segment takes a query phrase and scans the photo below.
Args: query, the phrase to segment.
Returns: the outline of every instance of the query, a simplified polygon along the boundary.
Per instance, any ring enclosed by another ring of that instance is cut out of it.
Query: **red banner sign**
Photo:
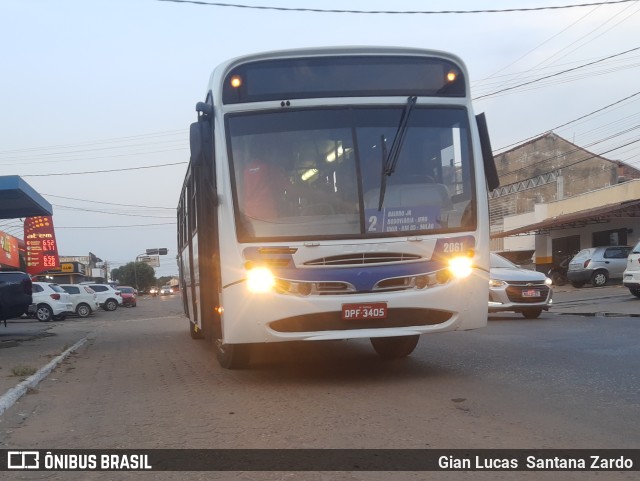
[[[52,218],[47,216],[27,217],[24,224],[24,235],[27,251],[27,273],[34,275],[60,267],[59,259]]]
[[[11,267],[20,267],[18,244],[18,239],[10,235],[0,231],[0,264]]]

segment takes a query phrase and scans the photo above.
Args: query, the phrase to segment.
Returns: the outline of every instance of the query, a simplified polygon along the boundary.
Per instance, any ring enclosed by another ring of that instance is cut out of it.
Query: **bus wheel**
[[[378,338],[370,338],[370,341],[375,351],[384,359],[397,359],[405,357],[411,354],[417,346],[419,339],[419,335],[412,335],[410,336]]]
[[[204,339],[204,332],[202,329],[198,328],[196,324],[190,321],[188,321],[190,326],[190,334],[192,339]]]
[[[250,352],[249,345],[245,344],[223,344],[221,340],[216,339],[214,344],[219,364],[226,369],[240,369],[245,367],[248,365],[250,357]]]

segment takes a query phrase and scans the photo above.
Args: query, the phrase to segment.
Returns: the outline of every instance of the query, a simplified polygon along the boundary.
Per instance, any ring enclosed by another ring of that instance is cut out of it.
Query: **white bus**
[[[241,368],[248,364],[252,345],[258,343],[369,338],[375,351],[385,358],[405,357],[413,351],[421,334],[485,327],[488,307],[489,235],[487,188],[497,188],[497,177],[483,116],[473,117],[466,66],[456,56],[436,51],[402,48],[349,47],[305,49],[255,54],[227,61],[212,71],[205,100],[197,104],[198,119],[191,127],[191,157],[178,207],[178,237],[181,291],[193,338],[207,338],[214,344],[219,362],[224,368]]]

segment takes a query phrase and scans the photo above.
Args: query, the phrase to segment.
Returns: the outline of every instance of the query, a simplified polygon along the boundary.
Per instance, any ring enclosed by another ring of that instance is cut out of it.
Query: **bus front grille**
[[[401,253],[356,253],[350,254],[324,257],[308,261],[303,264],[307,266],[346,266],[385,263],[392,263],[421,260],[421,256],[413,254]]]

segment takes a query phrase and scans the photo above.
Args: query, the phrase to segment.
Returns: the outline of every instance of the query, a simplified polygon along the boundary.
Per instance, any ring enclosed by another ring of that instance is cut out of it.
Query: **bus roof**
[[[208,89],[213,92],[215,99],[225,98],[224,103],[295,98],[297,93],[300,98],[313,97],[315,93],[320,97],[360,96],[379,91],[376,95],[432,95],[443,86],[434,84],[435,75],[442,76],[442,70],[455,68],[459,87],[454,93],[442,96],[465,96],[468,90],[466,86],[467,72],[463,61],[454,54],[436,50],[403,47],[381,46],[341,46],[306,48],[263,52],[250,54],[231,59],[217,66],[211,74]],[[237,72],[242,81],[254,81],[249,85],[244,84],[240,89],[247,88],[246,94],[239,100],[233,101],[223,87],[228,89],[227,82]],[[391,88],[389,83],[385,83],[385,77],[389,77],[390,68],[382,62],[391,62],[394,58],[396,63],[391,70],[399,72],[393,81],[402,83]],[[310,67],[319,89],[326,90],[325,94],[313,89],[314,83],[310,79]],[[436,62],[440,62],[440,70],[434,70]],[[397,64],[401,58],[405,59],[404,64]],[[352,80],[351,89],[345,81]],[[305,85],[305,91],[298,90],[301,85]],[[283,83],[283,73],[289,74]],[[296,69],[301,73],[295,78]],[[353,74],[357,69],[359,76]],[[427,59],[432,59],[428,66]],[[340,95],[332,95],[339,91]]]

